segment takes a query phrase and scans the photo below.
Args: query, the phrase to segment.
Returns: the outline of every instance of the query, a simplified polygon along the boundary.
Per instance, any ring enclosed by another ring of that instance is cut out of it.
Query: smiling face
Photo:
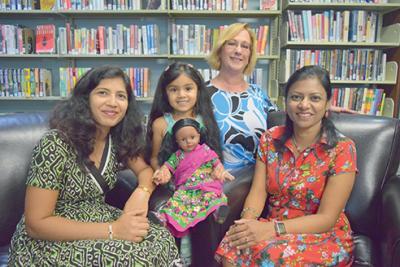
[[[248,31],[244,29],[231,39],[226,41],[224,45],[222,46],[220,54],[221,64],[221,70],[228,70],[243,73],[250,60],[252,46],[251,39],[250,35]]]
[[[181,74],[173,81],[166,87],[166,91],[169,103],[173,109],[173,114],[181,116],[187,116],[189,117],[193,115],[193,110],[197,101],[198,89],[197,85],[194,81],[184,74]]]
[[[192,126],[184,126],[177,131],[175,135],[176,141],[181,149],[186,152],[190,152],[191,151],[199,144],[200,140],[200,135],[196,129]]]
[[[316,78],[309,78],[293,83],[289,89],[286,101],[287,108],[287,113],[289,117],[293,122],[293,126],[295,130],[303,130],[320,131],[322,119],[324,116],[329,106],[329,103],[326,92],[320,81]]]
[[[107,132],[113,127],[117,125],[124,117],[126,113],[128,106],[128,96],[123,79],[118,77],[119,78],[110,78],[101,80],[97,87],[92,90],[89,96],[89,102],[90,108],[93,118],[96,122],[99,128]]]

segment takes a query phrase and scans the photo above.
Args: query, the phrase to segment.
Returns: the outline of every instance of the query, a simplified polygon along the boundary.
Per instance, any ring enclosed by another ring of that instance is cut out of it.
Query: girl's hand
[[[222,164],[218,164],[214,169],[212,173],[211,172],[211,177],[216,180],[224,181],[226,180],[230,180],[230,181],[234,179],[234,176],[229,173],[229,172],[224,169]]]
[[[162,167],[154,172],[153,177],[153,183],[155,183],[157,185],[161,184],[165,184],[170,181],[171,177],[171,174],[167,167],[163,166]]]
[[[149,228],[149,223],[144,210],[136,210],[132,211],[128,211],[123,213],[116,221],[112,223],[113,231],[113,235],[115,239],[126,240],[132,241],[138,243],[140,242],[147,236]]]
[[[222,172],[221,179],[219,180],[223,181],[227,180],[231,181],[235,179],[235,177],[227,171],[225,170]]]
[[[255,219],[240,219],[235,222],[229,229],[227,233],[227,237],[229,241],[231,246],[241,250],[248,248],[255,245],[264,240],[270,239],[275,236],[274,223],[272,222],[265,222],[259,221]]]

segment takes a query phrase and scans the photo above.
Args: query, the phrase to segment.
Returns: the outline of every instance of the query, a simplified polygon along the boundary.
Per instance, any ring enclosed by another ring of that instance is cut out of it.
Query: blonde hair
[[[218,40],[216,44],[213,48],[210,54],[207,58],[207,61],[211,68],[218,70],[220,70],[221,66],[220,52],[223,46],[225,45],[226,41],[233,39],[237,35],[243,30],[245,30],[249,33],[251,41],[251,48],[250,53],[249,62],[244,71],[244,75],[250,75],[253,71],[255,67],[257,59],[256,49],[257,45],[257,40],[255,34],[247,23],[233,23],[223,30],[220,34]]]

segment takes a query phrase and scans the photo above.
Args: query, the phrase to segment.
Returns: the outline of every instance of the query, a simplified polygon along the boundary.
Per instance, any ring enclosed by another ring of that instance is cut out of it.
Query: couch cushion
[[[9,246],[5,245],[7,246],[0,246],[0,267],[7,267],[8,259],[8,254]]]
[[[16,114],[0,116],[0,210],[0,246],[8,245],[17,223],[20,219],[23,212],[25,189],[25,182],[27,177],[29,165],[31,161],[32,153],[33,148],[47,128],[47,113],[31,113],[27,114]]]
[[[378,262],[378,259],[379,255],[377,255],[377,250],[373,245],[373,244],[372,240],[368,237],[364,235],[359,235],[355,234],[353,235],[355,247],[354,250],[354,262],[352,266],[376,266],[376,262]]]

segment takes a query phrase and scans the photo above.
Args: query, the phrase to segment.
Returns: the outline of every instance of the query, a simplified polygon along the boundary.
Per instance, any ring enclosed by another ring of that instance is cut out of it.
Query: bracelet
[[[286,230],[285,226],[283,222],[274,220],[274,227],[276,235],[276,236],[280,236],[285,234],[287,233]]]
[[[251,212],[255,218],[256,219],[260,218],[259,217],[255,209],[254,209],[250,207],[245,207],[244,209],[243,207],[242,213],[241,211],[240,217],[243,217],[246,212]]]
[[[112,240],[113,240],[113,230],[111,222],[108,226],[108,231],[109,239]]]
[[[151,193],[149,189],[150,188],[148,188],[144,186],[140,186],[136,187],[144,191],[150,195],[151,195]]]

